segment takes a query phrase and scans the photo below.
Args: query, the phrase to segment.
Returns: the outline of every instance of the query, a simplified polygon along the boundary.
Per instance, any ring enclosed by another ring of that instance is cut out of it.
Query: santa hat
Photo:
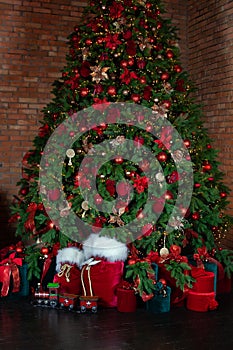
[[[121,261],[125,261],[127,258],[128,252],[127,247],[124,243],[120,242],[115,239],[104,236],[100,236],[100,235],[94,233],[89,236],[87,240],[83,242],[83,250],[85,259],[88,259],[92,257],[98,257],[107,259],[110,262]]]
[[[81,266],[84,261],[84,252],[76,247],[68,247],[60,250],[58,250],[58,253],[56,257],[56,271],[59,272],[61,267],[64,263],[67,263],[73,265],[77,265],[77,267],[81,267]]]

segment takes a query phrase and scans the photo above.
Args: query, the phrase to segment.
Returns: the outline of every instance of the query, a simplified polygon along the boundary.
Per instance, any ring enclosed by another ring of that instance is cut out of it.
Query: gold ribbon
[[[62,277],[64,275],[66,279],[67,282],[70,282],[70,271],[73,266],[68,264],[65,264],[60,267],[60,272],[58,274],[59,277]]]

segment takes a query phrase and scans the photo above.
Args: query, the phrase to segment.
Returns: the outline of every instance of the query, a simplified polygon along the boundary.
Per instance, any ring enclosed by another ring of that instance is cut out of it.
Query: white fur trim
[[[114,239],[107,237],[103,236],[99,236],[99,234],[91,234],[87,240],[83,242],[83,248],[85,259],[88,259],[92,257],[102,257],[107,259],[107,260],[111,262],[120,261],[125,261],[127,258],[128,251],[126,245]]]
[[[60,270],[61,264],[66,263],[72,264],[76,264],[79,268],[81,266],[84,260],[84,255],[83,251],[82,251],[76,247],[66,247],[68,248],[64,248],[58,251],[58,253],[56,257],[56,271],[59,272]]]

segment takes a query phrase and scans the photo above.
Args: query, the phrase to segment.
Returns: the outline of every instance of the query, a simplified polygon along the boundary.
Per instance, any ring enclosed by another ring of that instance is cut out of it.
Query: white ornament
[[[71,159],[75,156],[75,151],[73,149],[69,149],[66,151],[66,155],[69,159],[69,161],[68,165],[72,165]]]
[[[160,255],[162,258],[166,258],[169,254],[169,250],[165,247],[164,247],[160,249]]]

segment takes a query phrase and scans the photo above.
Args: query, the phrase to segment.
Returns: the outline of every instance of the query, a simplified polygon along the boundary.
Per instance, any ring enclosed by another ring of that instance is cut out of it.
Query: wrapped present
[[[165,313],[170,311],[171,288],[163,283],[159,281],[155,284],[155,288],[154,297],[146,302],[146,309],[151,312],[154,313]]]
[[[137,305],[137,301],[136,297],[135,290],[132,285],[132,284],[126,281],[122,281],[118,287],[117,288],[117,308],[119,312],[135,312],[136,310]]]
[[[10,292],[15,293],[20,291],[20,277],[19,266],[22,266],[23,262],[23,259],[21,258],[16,257],[16,253],[15,252],[10,254],[7,258],[2,260],[0,264],[0,283],[2,284],[1,291],[1,296],[3,297],[7,296]],[[11,284],[11,280],[12,282],[12,287]]]
[[[218,303],[215,299],[215,294],[214,292],[206,293],[202,293],[191,291],[189,291],[186,301],[186,305],[187,309],[194,311],[203,312],[209,311],[210,310],[214,310],[218,307]]]
[[[114,239],[96,234],[91,234],[87,240],[83,242],[83,249],[84,255],[87,260],[83,265],[82,271],[83,285],[86,290],[86,295],[90,295],[90,280],[93,290],[93,294],[99,297],[98,304],[103,307],[117,307],[117,295],[116,290],[123,276],[124,262],[127,258],[127,254],[128,250],[126,245]]]
[[[164,265],[165,264],[158,264],[159,268],[158,273],[158,277],[159,279],[163,279],[167,281],[167,285],[171,288],[171,293],[170,300],[171,306],[183,306],[188,293],[188,288],[185,287],[184,290],[181,290],[176,284],[176,280],[172,277],[171,276],[171,272],[166,269]]]
[[[81,264],[83,263],[84,257],[83,252],[79,249],[75,247],[67,247],[59,250],[56,258],[56,270],[57,272],[54,277],[53,280],[54,283],[59,283],[60,287],[60,292],[63,293],[73,294],[80,295],[82,290],[81,283]]]
[[[22,266],[18,266],[19,270],[20,278],[20,289],[18,293],[19,296],[25,297],[29,295],[30,291],[29,281],[28,278],[27,273],[28,275],[28,264],[23,262]]]
[[[192,291],[193,291],[201,293],[205,293],[214,292],[214,285],[215,275],[213,272],[207,271],[202,268],[200,268],[193,266],[191,270],[191,274],[194,279],[197,281],[193,283]]]
[[[205,262],[204,263],[204,267],[206,271],[213,272],[214,274],[214,292],[217,293],[217,287],[218,271],[218,265],[212,262],[207,262],[209,261]]]

